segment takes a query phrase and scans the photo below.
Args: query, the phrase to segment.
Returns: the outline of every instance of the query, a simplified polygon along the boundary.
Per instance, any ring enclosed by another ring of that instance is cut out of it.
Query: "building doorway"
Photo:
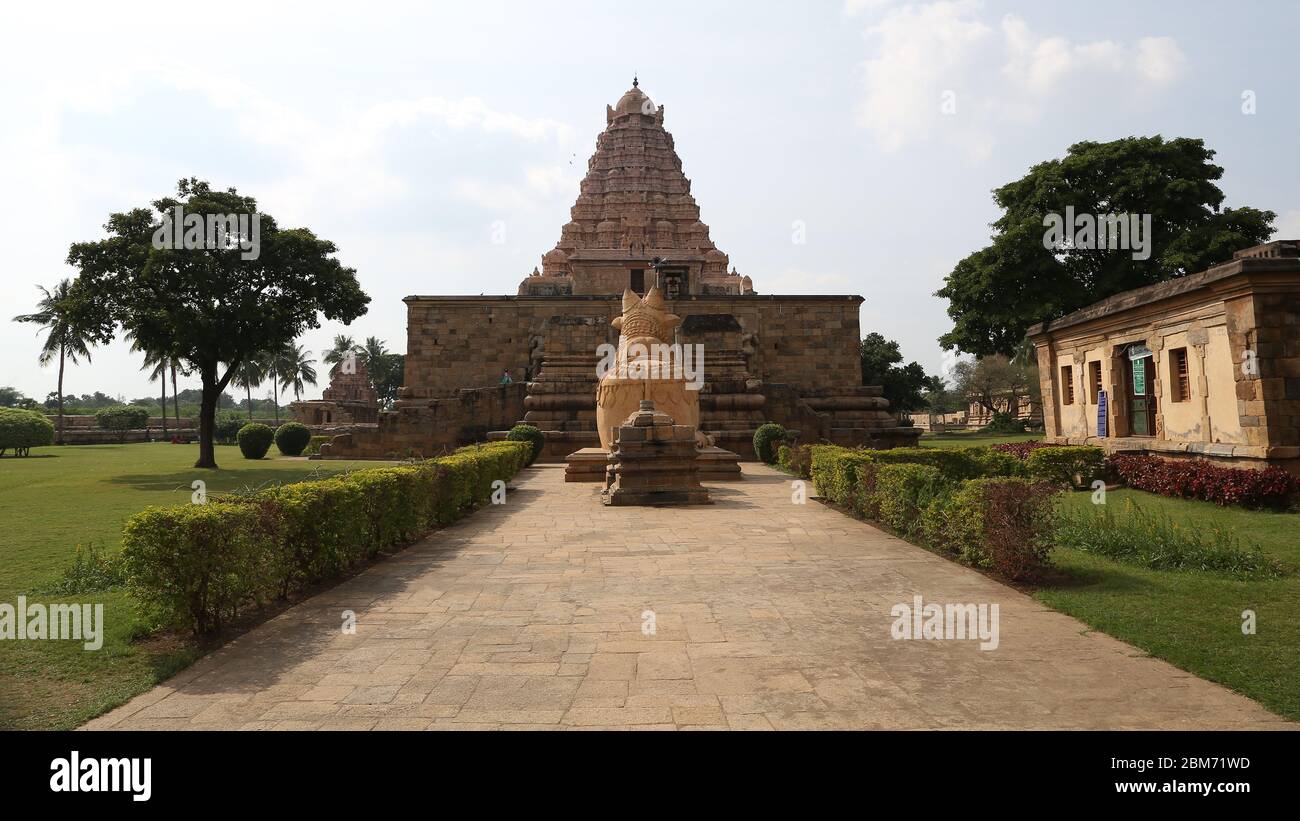
[[[1137,343],[1127,347],[1123,354],[1127,398],[1130,409],[1130,436],[1155,437],[1156,431],[1157,397],[1155,393],[1155,371],[1153,354],[1143,343]]]
[[[663,295],[670,300],[683,298],[689,294],[688,271],[684,268],[662,268],[661,273],[662,281],[661,288]]]

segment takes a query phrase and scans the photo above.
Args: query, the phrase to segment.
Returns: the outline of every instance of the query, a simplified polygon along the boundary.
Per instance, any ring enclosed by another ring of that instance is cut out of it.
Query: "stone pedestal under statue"
[[[700,483],[695,439],[696,431],[693,425],[678,425],[665,413],[655,410],[653,401],[643,399],[638,410],[613,430],[614,440],[608,459],[605,490],[602,494],[602,503],[609,505],[670,505],[711,503],[708,492]]]
[[[744,479],[737,454],[715,446],[696,447],[696,453],[699,478],[701,482],[723,482],[740,481]],[[604,482],[609,453],[602,448],[590,447],[573,452],[566,457],[565,482]]]

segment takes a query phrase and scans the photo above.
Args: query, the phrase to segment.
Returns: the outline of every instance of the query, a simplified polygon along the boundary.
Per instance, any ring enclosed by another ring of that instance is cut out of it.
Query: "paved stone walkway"
[[[1180,671],[988,579],[818,504],[793,505],[789,479],[765,467],[745,465],[745,482],[711,486],[715,505],[667,509],[602,507],[595,484],[564,484],[561,466],[525,470],[503,506],[486,508],[432,538],[293,608],[207,657],[176,677],[89,724],[88,728],[186,729],[732,728],[1226,728],[1282,726],[1286,723],[1244,697]],[[890,608],[918,595],[933,603],[999,603],[1000,646],[981,652],[978,641],[892,641]],[[356,635],[341,631],[344,610],[356,611]],[[654,613],[655,635],[642,633],[646,610]]]

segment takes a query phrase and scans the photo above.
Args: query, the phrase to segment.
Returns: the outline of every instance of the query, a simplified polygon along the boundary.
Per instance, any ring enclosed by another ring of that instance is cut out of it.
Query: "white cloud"
[[[1146,79],[1154,85],[1167,85],[1177,80],[1186,67],[1187,58],[1174,40],[1168,37],[1149,37],[1138,40],[1137,65]]]
[[[883,148],[896,149],[932,128],[941,113],[943,93],[950,90],[963,67],[973,62],[993,38],[993,30],[973,17],[975,5],[967,0],[904,7],[891,11],[883,20],[866,29],[867,38],[878,44],[877,56],[864,64],[867,93],[859,114],[859,123],[873,133]]]
[[[1289,210],[1280,214],[1275,222],[1275,231],[1271,239],[1276,240],[1287,240],[1300,239],[1300,210]]]
[[[844,5],[844,14],[850,16],[859,14],[865,11],[871,11],[888,6],[893,0],[845,0]]]
[[[874,55],[863,64],[865,91],[858,113],[858,124],[870,132],[879,146],[889,151],[939,135],[977,157],[986,156],[994,147],[999,127],[1007,123],[1025,124],[1041,120],[1052,105],[1065,98],[1084,99],[1095,93],[1119,94],[1118,101],[1175,83],[1183,74],[1188,60],[1176,42],[1170,37],[1144,37],[1131,44],[1109,40],[1083,42],[1037,33],[1021,18],[1008,13],[996,26],[984,21],[984,5],[978,0],[944,0],[895,7],[864,30]]]
[[[524,184],[497,183],[474,179],[460,179],[453,185],[452,195],[458,199],[472,203],[500,215],[505,215],[520,211],[533,211],[541,207],[549,200],[560,198],[570,200],[577,197],[580,180],[561,166],[531,167],[524,171]]]

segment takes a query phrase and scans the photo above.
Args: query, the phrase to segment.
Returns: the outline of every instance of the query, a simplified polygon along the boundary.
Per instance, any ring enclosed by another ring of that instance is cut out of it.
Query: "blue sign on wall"
[[[1108,416],[1107,412],[1108,408],[1107,393],[1105,390],[1099,390],[1097,402],[1097,424],[1096,428],[1098,437],[1108,437]]]

